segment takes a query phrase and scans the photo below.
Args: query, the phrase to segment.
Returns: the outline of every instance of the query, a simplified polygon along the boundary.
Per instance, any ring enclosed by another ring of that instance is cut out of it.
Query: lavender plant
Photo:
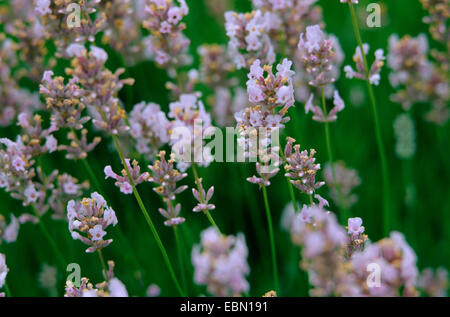
[[[56,0],[0,1],[0,181],[2,208],[0,212],[0,297],[37,295],[76,297],[181,296],[349,296],[448,296],[446,193],[448,176],[446,138],[449,113],[448,0],[409,1],[426,10],[420,34],[396,35],[402,30],[374,29],[363,43],[361,36],[362,4],[357,0],[342,0],[325,4],[316,0],[257,0],[236,2],[169,0]],[[372,148],[375,141],[365,135],[369,119],[354,104],[370,103],[381,169],[382,195],[378,194],[377,170],[374,166]],[[347,3],[357,43],[356,51],[346,34],[345,21],[332,10]],[[82,241],[87,253],[98,253],[103,278],[91,273],[98,268],[76,250],[81,244],[73,240]],[[70,271],[67,259],[91,272],[63,282],[62,275]],[[310,115],[325,128],[325,151],[316,128],[308,119]],[[394,131],[395,143],[385,143],[387,129]],[[342,67],[346,54],[353,53],[353,64]],[[375,43],[373,34],[388,46],[386,52]],[[133,215],[137,207],[143,213],[143,224]],[[443,267],[422,269],[421,265],[432,262]],[[290,237],[290,243],[277,227],[278,221]],[[334,148],[345,158],[334,162]],[[38,224],[46,241],[32,230]],[[178,260],[175,270],[170,259],[177,252]],[[147,226],[155,243],[151,242],[142,227]],[[366,82],[367,97],[357,82]],[[403,14],[384,7],[394,17]],[[340,80],[341,71],[350,80]],[[427,166],[426,173],[414,167]],[[280,177],[288,186],[280,186]]]

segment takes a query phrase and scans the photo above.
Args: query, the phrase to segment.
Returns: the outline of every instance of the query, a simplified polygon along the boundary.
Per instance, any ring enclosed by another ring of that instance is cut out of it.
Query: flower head
[[[96,192],[91,194],[91,198],[84,198],[80,203],[73,200],[69,201],[67,208],[67,216],[69,223],[69,230],[74,240],[79,240],[90,246],[85,252],[91,253],[108,246],[112,241],[112,239],[106,240],[103,239],[106,234],[105,228],[111,225],[115,226],[118,222],[114,210],[108,206],[106,202],[102,196]]]
[[[240,234],[236,237],[232,236],[222,236],[213,226],[201,232],[201,241],[199,245],[195,245],[192,251],[192,260],[194,267],[194,281],[198,284],[206,284],[209,292],[214,295],[219,296],[237,296],[249,290],[249,285],[245,277],[249,272],[249,267],[247,263],[248,250],[246,244],[244,236]]]

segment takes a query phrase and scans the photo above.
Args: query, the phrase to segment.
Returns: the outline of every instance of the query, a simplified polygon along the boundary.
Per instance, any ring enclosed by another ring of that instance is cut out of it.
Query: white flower
[[[2,288],[4,286],[7,274],[9,270],[7,266],[6,265],[5,256],[4,254],[0,254],[0,288]]]
[[[106,52],[101,48],[95,46],[91,46],[91,52],[92,52],[95,59],[104,63],[107,60],[108,56]]]
[[[50,0],[37,0],[36,3],[35,9],[36,13],[42,16],[46,15],[51,13],[50,4],[51,4]]]
[[[94,241],[101,241],[102,239],[106,234],[106,233],[103,229],[102,225],[97,225],[93,228],[89,230],[89,234],[93,237],[91,239]]]
[[[128,293],[125,286],[120,280],[116,278],[112,278],[109,282],[108,284],[108,288],[110,297],[128,297]]]
[[[49,153],[51,153],[57,150],[57,142],[56,138],[52,135],[48,135],[46,139],[45,147],[47,147]]]
[[[66,54],[70,57],[79,57],[84,54],[86,53],[86,49],[83,45],[76,43],[71,43],[66,49]]]

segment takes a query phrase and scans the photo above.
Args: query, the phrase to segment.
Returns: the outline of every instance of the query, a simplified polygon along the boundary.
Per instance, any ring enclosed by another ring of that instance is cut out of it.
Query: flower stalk
[[[389,174],[386,155],[381,133],[376,101],[372,86],[369,77],[369,69],[367,59],[365,54],[356,16],[354,8],[351,0],[347,0],[352,20],[353,27],[356,38],[361,51],[366,78],[366,82],[372,109],[378,149],[380,157],[382,173],[383,187],[383,226],[384,234],[387,235],[392,228],[392,215],[390,209],[390,191]]]

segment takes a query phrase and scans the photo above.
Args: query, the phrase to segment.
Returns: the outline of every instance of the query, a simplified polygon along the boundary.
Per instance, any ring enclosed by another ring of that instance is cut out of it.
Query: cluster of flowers
[[[234,63],[238,69],[250,67],[256,60],[260,60],[264,64],[273,64],[275,61],[275,51],[268,34],[272,27],[272,15],[268,12],[264,14],[261,10],[258,10],[247,13],[238,13],[230,11],[225,13],[225,26],[227,35],[230,39],[228,43],[228,49],[229,53],[233,58]]]
[[[189,64],[190,60],[187,50],[190,43],[189,39],[186,38],[182,32],[186,28],[185,24],[181,22],[182,18],[188,14],[189,10],[185,0],[178,0],[179,5],[173,0],[168,1],[164,0],[148,0],[148,4],[145,8],[147,15],[143,23],[143,27],[149,30],[151,34],[148,39],[147,54],[153,57],[158,64],[162,66],[166,66],[174,71],[176,67]]]
[[[361,218],[349,218],[347,231],[338,224],[334,215],[319,206],[313,205],[303,207],[300,213],[291,218],[292,222],[290,227],[293,243],[303,246],[301,267],[309,273],[310,282],[313,287],[310,295],[317,296],[417,296],[416,283],[418,272],[416,265],[416,256],[401,234],[397,232],[392,232],[390,237],[374,243],[369,242],[367,236],[363,234],[364,230]],[[370,274],[375,268],[379,274],[372,280]]]
[[[420,0],[425,10],[429,11],[430,15],[424,18],[424,22],[430,25],[430,32],[434,39],[448,44],[450,39],[449,35],[447,22],[450,17],[450,8],[447,0]]]
[[[153,158],[161,147],[169,142],[169,122],[164,112],[163,112],[158,104],[141,102],[141,103],[135,105],[129,116],[130,130],[130,134],[136,141],[136,148],[139,153],[145,155],[146,158],[151,159]]]
[[[19,47],[12,39],[6,37],[5,34],[0,33],[0,117],[0,126],[9,126],[19,113],[26,111],[31,111],[39,107],[40,105],[38,94],[29,92],[29,91],[18,86],[17,81],[21,76],[17,71],[13,73],[13,69],[17,69],[19,65],[18,60],[16,55]]]
[[[34,81],[39,81],[45,67],[54,67],[56,60],[51,56],[45,58],[48,51],[46,44],[47,39],[45,29],[39,20],[29,3],[18,3],[10,12],[7,10],[0,13],[0,20],[4,21],[4,31],[12,41],[14,49],[18,56],[21,62],[17,70],[15,70],[15,78],[27,77]]]
[[[6,277],[8,273],[9,269],[6,264],[6,259],[5,255],[0,253],[0,290],[5,285]],[[4,293],[0,292],[0,297],[4,297],[5,295]]]
[[[427,115],[427,120],[440,124],[444,124],[448,121],[449,115],[448,102],[449,98],[448,77],[448,63],[443,62],[438,64],[431,62],[428,58],[429,48],[426,36],[422,34],[415,38],[408,35],[400,38],[395,34],[390,36],[389,41],[389,53],[387,57],[388,64],[392,71],[389,77],[392,86],[398,89],[392,97],[392,100],[401,104],[404,110],[409,110],[414,103],[421,102],[431,102],[432,108]]]
[[[316,160],[314,156],[316,152],[313,148],[309,152],[305,150],[300,151],[300,144],[295,144],[295,139],[288,137],[284,152],[285,159],[286,163],[284,167],[285,171],[286,171],[285,176],[289,178],[291,183],[302,192],[310,196],[312,196],[317,189],[323,186],[326,182],[316,182],[316,175],[321,166],[315,163]]]
[[[112,243],[112,239],[105,240],[103,239],[106,234],[105,228],[111,225],[115,226],[118,222],[116,215],[113,209],[108,206],[104,198],[96,192],[91,194],[91,198],[83,198],[82,202],[78,201],[72,200],[67,204],[67,217],[69,224],[69,230],[74,240],[79,240],[88,245],[90,247],[85,251],[88,253],[92,253],[105,247]]]
[[[101,0],[87,1],[83,1],[75,4],[69,0],[54,1],[46,0],[37,0],[35,8],[36,13],[39,17],[45,33],[45,37],[54,39],[58,52],[58,56],[66,57],[66,49],[70,43],[77,42],[83,42],[88,41],[93,42],[96,34],[104,28],[106,24],[106,16],[104,12],[96,14],[100,10]]]
[[[249,291],[249,285],[245,277],[249,272],[249,267],[247,263],[248,250],[246,244],[244,236],[240,234],[236,236],[222,236],[214,227],[210,227],[202,232],[200,245],[195,245],[192,250],[192,262],[194,266],[194,280],[197,284],[206,285],[208,292],[217,296],[239,296]]]
[[[172,152],[176,155],[178,169],[184,172],[191,164],[190,162],[195,162],[202,166],[208,166],[213,159],[210,147],[205,147],[203,138],[214,132],[212,127],[210,114],[206,111],[203,103],[200,99],[200,93],[193,93],[189,94],[182,94],[178,100],[169,104],[170,111],[167,118],[171,119],[169,124],[170,136],[170,144],[172,148]]]
[[[116,180],[115,186],[119,187],[121,192],[125,194],[133,194],[133,185],[136,186],[146,181],[150,178],[150,174],[147,172],[141,173],[140,167],[137,161],[133,159],[132,167],[130,163],[130,159],[125,158],[125,165],[121,172],[121,176],[118,175],[113,171],[111,166],[109,165],[104,168],[105,179],[111,178]]]
[[[82,102],[88,106],[89,112],[93,118],[94,125],[101,130],[111,134],[116,135],[122,132],[128,131],[129,127],[124,122],[126,115],[125,111],[121,108],[117,93],[125,84],[132,85],[135,81],[132,79],[119,79],[119,76],[125,71],[122,67],[113,73],[104,66],[108,57],[107,53],[102,49],[91,45],[89,53],[84,46],[79,44],[71,44],[67,49],[68,55],[73,58],[71,61],[71,68],[66,69],[66,74],[73,77],[82,89]]]
[[[354,55],[353,56],[353,60],[356,66],[356,71],[349,65],[345,66],[344,70],[346,74],[346,77],[351,79],[354,78],[365,80],[367,80],[364,65],[363,58],[360,47],[357,47]],[[381,77],[380,74],[381,70],[384,65],[385,56],[384,55],[384,51],[381,49],[377,49],[375,52],[375,59],[369,70],[369,80],[371,84],[378,86]],[[368,56],[367,55],[369,51],[369,44],[364,43],[363,45],[364,55]]]
[[[185,185],[177,187],[177,183],[186,177],[187,173],[181,173],[173,166],[175,162],[173,153],[168,161],[165,158],[166,153],[162,151],[158,154],[159,160],[156,160],[153,165],[150,165],[149,168],[152,172],[149,181],[160,186],[153,189],[158,195],[160,195],[167,206],[167,209],[160,208],[159,211],[167,220],[163,223],[167,226],[175,226],[184,222],[185,218],[178,216],[181,210],[181,206],[179,203],[174,207],[172,202],[176,200],[176,195],[186,190],[188,186]]]
[[[322,23],[322,11],[320,7],[316,6],[317,0],[275,0],[253,0],[252,2],[254,8],[262,10],[264,12],[270,12],[271,24],[270,36],[274,43],[278,44],[277,50],[283,51],[283,53],[293,59],[296,54],[299,34],[305,31],[306,26]],[[282,42],[284,42],[284,52],[282,46]]]
[[[278,173],[279,158],[278,154],[279,148],[273,141],[274,137],[290,118],[286,116],[288,109],[294,105],[293,74],[295,73],[291,70],[292,62],[285,59],[275,67],[278,73],[274,74],[271,65],[266,65],[262,68],[260,60],[256,60],[250,68],[247,84],[247,92],[249,100],[252,105],[236,113],[235,117],[239,134],[238,143],[242,148],[246,157],[254,158],[259,157],[261,161],[256,164],[257,173],[260,177],[254,176],[246,180],[261,186],[270,186],[270,179]]]
[[[108,261],[108,265],[109,269],[107,274],[106,281],[95,285],[95,286],[91,283],[90,283],[88,278],[82,278],[79,286],[77,287],[73,282],[69,280],[66,282],[65,293],[64,297],[128,297],[128,293],[125,286],[118,278],[114,276],[114,265],[115,265],[113,261]]]
[[[114,1],[103,1],[100,3],[102,12],[104,12],[105,24],[103,28],[102,43],[108,44],[123,56],[126,62],[133,64],[144,59],[147,55],[146,50],[146,40],[143,39],[140,27],[145,17],[145,8],[146,0],[116,0]]]

